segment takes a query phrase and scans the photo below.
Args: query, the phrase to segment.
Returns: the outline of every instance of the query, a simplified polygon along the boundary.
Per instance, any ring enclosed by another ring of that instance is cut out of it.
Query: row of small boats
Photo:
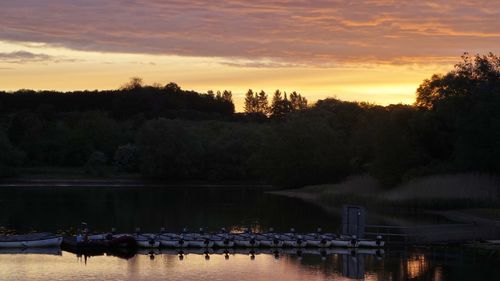
[[[218,233],[205,233],[201,231],[197,233],[170,233],[163,231],[157,234],[149,233],[119,234],[111,233],[89,235],[85,233],[66,238],[48,233],[39,233],[23,235],[0,236],[0,248],[15,248],[58,247],[63,243],[72,247],[83,248],[132,248],[136,247],[143,248],[255,248],[319,248],[342,247],[348,248],[369,247],[383,248],[385,243],[380,235],[375,240],[359,239],[355,236],[340,236],[330,233],[312,233],[298,234],[294,232],[282,233],[269,232],[265,233],[242,232],[237,233],[222,231]]]
[[[365,247],[384,247],[385,243],[380,235],[375,240],[361,239],[357,239],[356,236],[340,236],[330,233],[316,233],[298,234],[294,232],[284,233],[254,233],[250,232],[234,233],[230,232],[208,233],[198,232],[200,233],[173,233],[161,232],[157,234],[149,233],[121,234],[105,234],[91,235],[77,239],[81,245],[89,244],[102,245],[109,243],[115,246],[119,244],[125,244],[129,245],[134,239],[137,246],[143,248],[157,248],[161,247],[166,248],[303,248],[308,247],[319,248],[342,247],[350,248]]]

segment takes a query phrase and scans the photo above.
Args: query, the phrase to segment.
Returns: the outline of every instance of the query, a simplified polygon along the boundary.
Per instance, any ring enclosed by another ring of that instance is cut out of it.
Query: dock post
[[[344,205],[342,213],[342,234],[350,236],[356,235],[358,239],[364,238],[365,232],[365,228],[366,212],[364,207],[355,205]]]

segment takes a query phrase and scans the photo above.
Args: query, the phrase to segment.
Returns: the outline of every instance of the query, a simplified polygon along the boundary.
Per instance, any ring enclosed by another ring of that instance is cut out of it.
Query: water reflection
[[[464,248],[440,248],[414,249],[393,249],[384,251],[356,249],[296,250],[229,250],[169,251],[126,251],[89,253],[85,255],[49,249],[0,250],[0,280],[31,280],[38,281],[61,280],[166,280],[290,280],[445,280],[498,280],[498,266],[500,262],[498,253]],[[158,231],[162,226],[172,231],[179,231],[186,226],[192,229],[203,227],[213,230],[224,226],[228,229],[240,229],[250,226],[257,230],[267,230],[271,225],[278,231],[284,231],[294,226],[298,231],[312,231],[322,225],[325,231],[335,232],[340,224],[337,216],[325,212],[321,209],[297,200],[268,195],[257,189],[225,189],[220,187],[212,189],[54,189],[36,188],[0,190],[0,226],[22,231],[31,229],[53,231],[79,225],[80,221],[87,221],[96,231],[109,231],[112,226],[121,231],[132,231],[139,225],[145,232]]]
[[[454,249],[423,249],[390,250],[383,254],[375,252],[371,253],[348,252],[332,249],[325,251],[308,249],[300,250],[261,250],[257,251],[232,249],[224,250],[185,250],[181,252],[174,250],[141,250],[130,256],[107,254],[92,256],[79,255],[67,252],[57,255],[52,252],[31,253],[23,251],[0,252],[0,280],[33,280],[37,281],[60,280],[75,280],[85,278],[85,280],[146,280],[150,281],[163,280],[277,280],[422,280],[472,280],[496,280],[499,271],[495,268],[496,261],[491,259],[491,255],[481,255],[475,250],[458,248]]]
[[[428,263],[427,263],[424,255],[423,254],[419,254],[414,256],[410,257],[406,263],[406,268],[408,277],[413,279],[419,277],[424,273],[428,271]]]
[[[168,231],[179,232],[185,227],[194,230],[204,226],[207,230],[219,230],[222,226],[230,230],[239,230],[250,227],[256,231],[265,230],[273,226],[276,231],[285,231],[294,226],[299,231],[312,231],[321,225],[325,231],[336,232],[340,224],[340,218],[335,215],[325,213],[321,208],[305,203],[297,199],[284,198],[267,194],[257,187],[240,188],[227,188],[223,187],[211,188],[124,188],[119,190],[111,188],[85,188],[56,189],[36,188],[10,188],[0,189],[0,226],[19,231],[41,230],[46,231],[66,230],[79,225],[81,221],[86,221],[93,230],[103,232],[110,231],[113,226],[120,232],[129,232],[139,227],[146,232],[157,232],[164,226]]]

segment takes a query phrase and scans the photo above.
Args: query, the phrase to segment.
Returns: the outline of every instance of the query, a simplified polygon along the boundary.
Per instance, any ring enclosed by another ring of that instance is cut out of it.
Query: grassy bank
[[[307,186],[301,189],[274,192],[276,194],[298,198],[329,208],[337,207],[346,204],[358,204],[374,209],[409,209],[435,213],[450,217],[454,220],[471,222],[475,218],[480,218],[484,221],[490,221],[495,222],[500,219],[500,179],[495,176],[480,174],[458,174],[454,175],[437,175],[415,179],[390,189],[384,189],[371,176],[360,176],[352,177],[341,183]]]

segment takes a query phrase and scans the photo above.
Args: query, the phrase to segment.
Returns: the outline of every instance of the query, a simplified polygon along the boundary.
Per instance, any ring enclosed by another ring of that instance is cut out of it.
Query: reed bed
[[[428,176],[412,180],[388,190],[381,187],[376,180],[366,175],[352,177],[341,183],[310,186],[303,188],[302,192],[314,194],[323,202],[333,204],[342,204],[349,203],[369,205],[437,209],[480,208],[500,208],[500,177],[482,174],[468,173],[470,174],[452,174]]]

